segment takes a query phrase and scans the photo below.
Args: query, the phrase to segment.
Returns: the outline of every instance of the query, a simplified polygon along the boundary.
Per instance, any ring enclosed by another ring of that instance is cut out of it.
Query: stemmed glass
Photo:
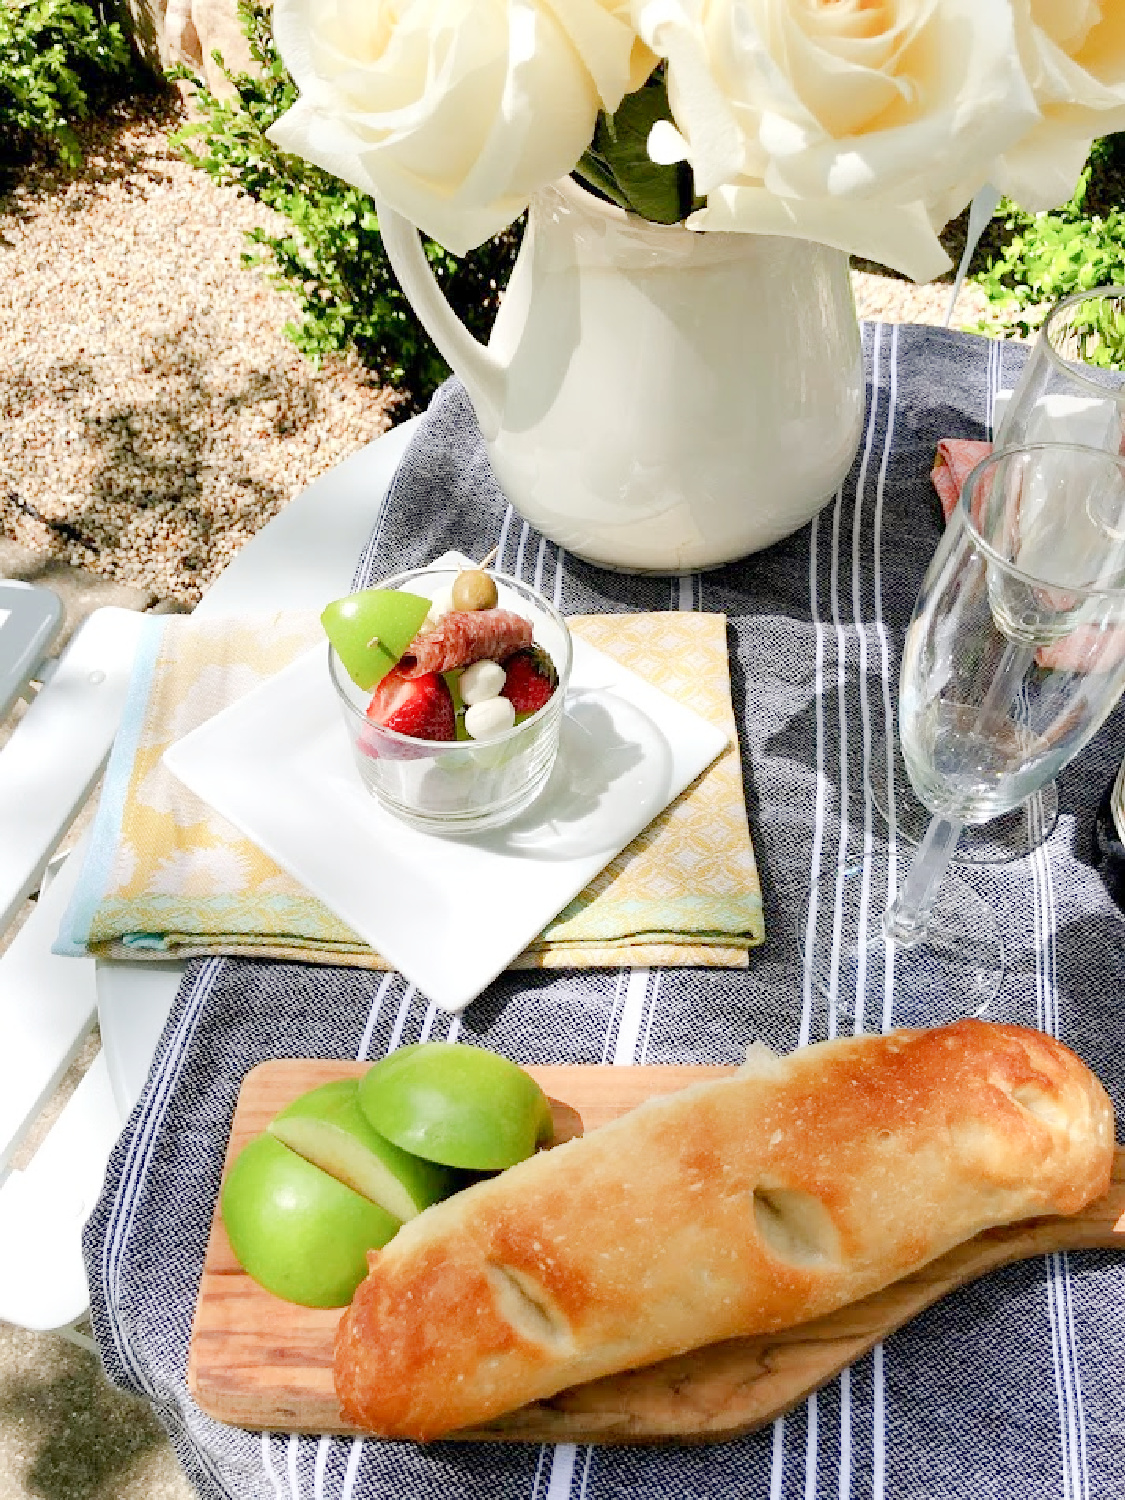
[[[1103,286],[1070,296],[1056,305],[1043,323],[1014,391],[1004,404],[995,442],[996,449],[1045,442],[1070,442],[1121,453],[1125,434],[1125,374],[1111,365],[1125,352],[1125,287]],[[1013,859],[1031,852],[1052,831],[1058,816],[1057,788],[1050,778],[1027,802],[985,825],[976,825],[959,842],[953,859],[959,864],[989,864]],[[928,811],[902,782],[900,761],[894,769],[896,831],[900,842],[919,843],[928,824]],[[885,817],[889,816],[891,776],[883,776],[873,784],[874,802]]]
[[[997,451],[973,471],[921,587],[904,643],[899,694],[899,726],[905,767],[914,791],[932,817],[900,883],[895,839],[865,851],[864,862],[830,893],[834,921],[820,925],[806,955],[814,980],[837,1003],[862,995],[866,974],[880,948],[897,1019],[927,1024],[985,1011],[1004,977],[1003,950],[994,913],[949,867],[962,830],[1013,809],[1052,778],[1094,735],[1125,687],[1125,458],[1100,449],[1053,442]]]

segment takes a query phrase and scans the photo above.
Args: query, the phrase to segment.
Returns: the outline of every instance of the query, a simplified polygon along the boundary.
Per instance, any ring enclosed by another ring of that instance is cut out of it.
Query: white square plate
[[[327,647],[318,647],[172,746],[163,759],[176,777],[241,831],[444,1010],[458,1013],[666,806],[704,770],[726,745],[725,733],[577,637],[556,765],[541,797],[510,825],[476,835],[447,838],[414,830],[380,808],[359,778],[327,668]]]

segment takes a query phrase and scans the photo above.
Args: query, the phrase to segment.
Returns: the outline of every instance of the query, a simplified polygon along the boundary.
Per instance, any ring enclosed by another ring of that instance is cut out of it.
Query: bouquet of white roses
[[[301,98],[269,131],[274,142],[386,202],[447,248],[462,254],[516,220],[537,190],[570,173],[624,207],[658,222],[684,222],[689,228],[795,236],[830,244],[926,281],[949,267],[937,233],[988,182],[1032,212],[1069,198],[1093,139],[1125,128],[1125,0],[275,0],[276,42]]]

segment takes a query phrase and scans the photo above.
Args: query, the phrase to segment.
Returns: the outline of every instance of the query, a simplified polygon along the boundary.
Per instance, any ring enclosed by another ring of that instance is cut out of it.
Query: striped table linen
[[[567,613],[702,609],[726,613],[747,800],[762,876],[768,937],[747,971],[650,969],[505,973],[458,1019],[441,1014],[398,975],[212,958],[189,967],[146,1088],[112,1157],[105,1188],[84,1235],[95,1328],[110,1378],[151,1400],[200,1494],[211,1500],[688,1500],[706,1496],[766,1500],[1119,1500],[1125,1493],[1125,1257],[1059,1254],[997,1272],[932,1309],[771,1427],[734,1443],[660,1448],[415,1445],[247,1432],[213,1423],[192,1405],[184,1380],[191,1317],[234,1103],[245,1071],[271,1055],[373,1059],[402,1044],[427,1039],[476,1041],[527,1062],[735,1063],[755,1038],[781,1051],[829,1037],[927,1019],[897,1014],[877,964],[855,1010],[830,1006],[802,971],[798,936],[832,920],[836,890],[869,839],[884,832],[871,790],[874,771],[887,772],[900,642],[918,584],[942,527],[929,475],[939,437],[990,438],[994,392],[1012,386],[1025,350],[941,330],[873,324],[863,329],[869,386],[862,446],[848,482],[809,526],[767,552],[703,575],[620,576],[577,561],[527,526],[498,492],[461,387],[443,386],[410,449],[358,566],[360,582],[456,548],[478,557],[499,546],[499,566],[547,591]],[[997,912],[1012,967],[991,1016],[1040,1027],[1076,1048],[1104,1079],[1120,1112],[1125,1101],[1125,924],[1088,861],[1095,798],[1121,759],[1125,714],[1121,706],[1061,778],[1059,825],[1030,859],[965,872]]]

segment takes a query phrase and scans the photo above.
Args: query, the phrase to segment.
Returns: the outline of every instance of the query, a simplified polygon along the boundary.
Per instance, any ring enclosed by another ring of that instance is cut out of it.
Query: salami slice
[[[403,676],[411,677],[463,667],[481,660],[501,661],[518,650],[532,646],[532,622],[509,610],[494,608],[480,611],[451,611],[442,617],[436,626],[418,633],[398,663],[398,669]]]

